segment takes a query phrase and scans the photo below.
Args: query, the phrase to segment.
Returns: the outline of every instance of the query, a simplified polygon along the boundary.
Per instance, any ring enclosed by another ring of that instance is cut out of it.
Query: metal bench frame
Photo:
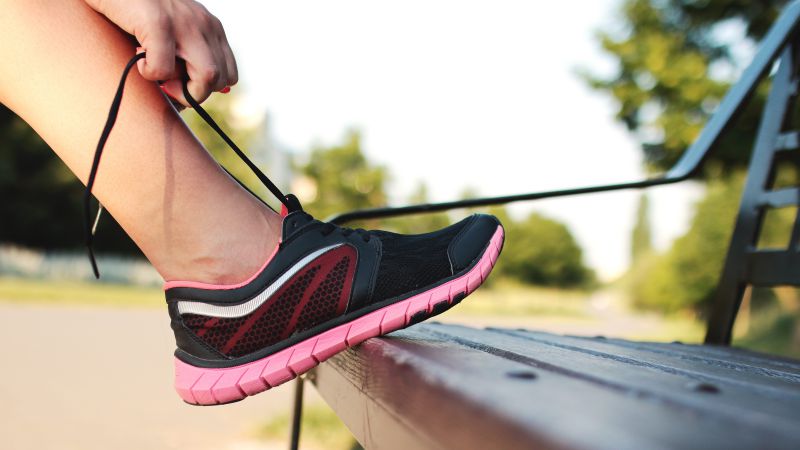
[[[800,167],[800,131],[785,130],[797,95],[800,63],[800,39],[797,34],[800,23],[800,0],[788,5],[762,41],[754,58],[737,83],[732,86],[695,141],[672,168],[664,174],[638,181],[577,188],[455,201],[357,210],[341,214],[327,219],[338,224],[354,221],[504,204],[515,202],[630,189],[642,189],[655,186],[679,183],[700,176],[705,163],[726,131],[734,122],[759,84],[772,74],[770,93],[764,108],[748,170],[747,177],[734,230],[708,322],[705,345],[730,345],[734,321],[747,286],[772,286],[785,285],[800,286],[800,207],[787,249],[757,249],[756,245],[767,209],[800,205],[800,188],[794,187],[772,190],[777,163],[785,161]],[[299,438],[303,382],[297,381],[291,448],[297,448]]]
[[[777,62],[778,68],[773,77],[770,94],[764,109],[748,171],[748,175],[736,224],[710,318],[705,343],[710,344],[729,345],[734,320],[747,284],[758,286],[800,285],[800,221],[796,220],[789,247],[784,250],[756,250],[755,246],[766,209],[800,205],[800,189],[795,187],[771,191],[776,163],[787,159],[800,167],[800,131],[784,132],[784,127],[795,99],[798,80],[797,59],[800,46],[796,34],[800,21],[800,0],[788,5],[763,40],[753,60],[736,84],[732,86],[693,144],[687,149],[677,163],[665,174],[638,181],[495,197],[489,197],[447,202],[356,210],[335,216],[328,220],[338,224],[354,221],[504,204],[548,198],[631,189],[642,189],[655,186],[679,183],[700,176],[704,164],[725,132],[734,122],[761,81],[766,78]]]

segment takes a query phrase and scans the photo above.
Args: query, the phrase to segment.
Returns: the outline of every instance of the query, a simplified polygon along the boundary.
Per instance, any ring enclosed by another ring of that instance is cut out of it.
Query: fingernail
[[[172,94],[168,91],[164,85],[161,85],[159,86],[164,93],[171,98],[177,100],[177,98]]]
[[[230,86],[227,86],[225,87],[219,91],[221,93],[226,94],[230,92],[231,88]]]

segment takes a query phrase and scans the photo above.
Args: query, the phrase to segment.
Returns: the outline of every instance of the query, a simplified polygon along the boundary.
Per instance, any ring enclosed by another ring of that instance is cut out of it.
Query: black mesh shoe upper
[[[453,226],[431,233],[416,235],[404,235],[383,231],[373,231],[372,234],[380,239],[382,243],[382,253],[378,271],[375,290],[373,294],[373,303],[420,289],[452,275],[451,265],[448,257],[447,250],[450,243],[463,226],[462,222]]]

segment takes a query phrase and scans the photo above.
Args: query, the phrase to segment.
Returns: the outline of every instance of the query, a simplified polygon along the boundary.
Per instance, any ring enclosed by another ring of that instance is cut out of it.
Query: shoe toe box
[[[453,272],[455,274],[471,266],[474,261],[481,256],[498,228],[501,224],[495,216],[484,214],[476,214],[469,218],[456,237],[453,239],[448,248],[448,257],[450,261]]]

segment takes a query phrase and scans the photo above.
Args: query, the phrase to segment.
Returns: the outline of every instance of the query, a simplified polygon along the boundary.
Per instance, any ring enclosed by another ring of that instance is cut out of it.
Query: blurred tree
[[[316,217],[323,219],[337,213],[345,212],[353,209],[375,207],[386,204],[387,198],[385,191],[387,172],[384,167],[371,165],[362,151],[360,134],[356,131],[349,131],[341,144],[330,147],[317,147],[313,149],[307,162],[300,165],[299,171],[314,183],[315,194],[311,200],[304,201],[303,207]]]
[[[249,189],[266,200],[271,200],[270,196],[262,195],[268,192],[251,170],[242,162],[214,130],[210,128],[200,116],[190,109],[186,109],[180,114],[192,131],[216,160]],[[251,149],[256,139],[258,126],[244,124],[241,120],[237,120],[235,109],[236,96],[232,94],[225,95],[212,95],[202,106],[247,156],[252,157]],[[260,167],[262,171],[268,174],[270,168]]]
[[[657,309],[668,312],[674,312],[685,309],[692,309],[702,312],[707,308],[711,299],[723,265],[725,254],[733,228],[735,216],[737,212],[743,176],[723,178],[709,182],[706,195],[695,207],[695,213],[688,232],[674,243],[671,249],[651,262],[647,271],[637,273],[640,279],[634,281],[634,289],[633,296],[635,305],[649,309]]]
[[[382,221],[381,226],[399,233],[408,234],[416,234],[429,232],[446,227],[451,223],[449,216],[445,213],[431,213],[395,218]],[[423,182],[419,182],[415,190],[408,200],[408,204],[423,204],[429,202],[427,185]]]
[[[652,245],[652,235],[649,214],[649,198],[646,193],[642,193],[640,196],[636,214],[636,222],[632,231],[631,246],[631,264],[635,265],[654,251]]]
[[[496,216],[505,228],[505,244],[502,255],[493,271],[494,275],[490,279],[491,284],[501,278],[508,278],[527,284],[565,288],[577,288],[590,287],[596,282],[594,272],[585,266],[583,260],[583,252],[566,225],[537,213],[532,213],[523,220],[515,220],[509,213],[507,207],[502,205],[485,208],[472,208],[465,210],[467,214],[483,212]],[[460,195],[461,199],[479,198],[479,193],[474,187],[466,187]]]
[[[618,63],[617,73],[611,77],[586,76],[593,87],[609,93],[619,102],[618,119],[642,138],[647,167],[656,170],[669,168],[696,137],[708,117],[712,113],[745,61],[738,61],[730,44],[721,37],[723,31],[740,30],[748,39],[757,40],[764,35],[787,1],[713,0],[626,0],[622,7],[625,31],[621,33],[603,31],[599,35],[602,46]],[[723,168],[723,172],[746,165],[764,96],[762,88],[739,119],[737,127],[731,128],[711,159]]]
[[[742,60],[742,49],[763,37],[787,1],[707,0],[625,0],[622,4],[623,32],[601,32],[599,36],[602,46],[619,64],[616,73],[611,77],[586,76],[593,87],[611,94],[619,103],[617,117],[642,140],[646,166],[653,171],[668,169],[696,138],[705,122],[747,62]],[[721,270],[736,214],[744,176],[768,84],[764,83],[714,151],[704,173],[708,181],[706,197],[696,205],[695,215],[685,236],[677,240],[666,254],[639,259],[633,269],[631,284],[634,302],[640,306],[668,311],[691,309],[702,312],[706,311]],[[768,241],[785,225],[782,212],[774,226],[766,226],[763,232]]]
[[[567,227],[563,224],[536,213],[532,213],[523,221],[513,221],[503,209],[494,208],[491,212],[497,215],[504,224],[506,231],[506,245],[498,269],[499,273],[526,283],[546,286],[567,287],[582,287],[590,285],[594,280],[594,273],[584,265],[582,251]]]
[[[745,178],[742,173],[734,176],[717,178],[708,182],[706,195],[695,207],[695,212],[688,232],[675,241],[670,250],[651,261],[646,262],[649,270],[639,273],[640,278],[634,281],[634,303],[638,306],[670,312],[692,309],[703,314],[707,313],[722,269],[739,205],[739,200]],[[797,209],[785,208],[780,210],[772,210],[764,224],[759,241],[759,246],[772,247],[786,247]]]

